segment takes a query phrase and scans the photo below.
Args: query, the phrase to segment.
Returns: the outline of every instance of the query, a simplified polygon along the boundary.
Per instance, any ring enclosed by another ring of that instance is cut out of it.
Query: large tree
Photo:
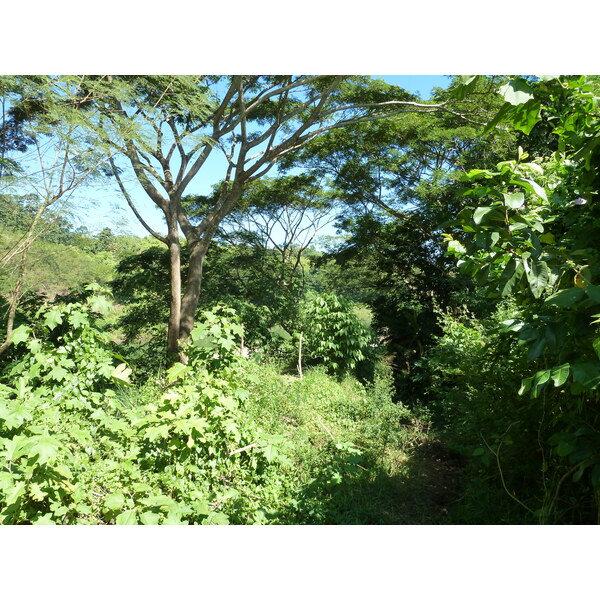
[[[365,77],[321,76],[154,76],[150,77],[116,77],[88,78],[81,86],[81,104],[93,102],[99,114],[96,131],[111,151],[118,150],[125,160],[112,162],[113,170],[122,192],[138,218],[150,233],[168,246],[170,259],[170,308],[168,346],[169,352],[177,352],[179,342],[186,340],[193,326],[201,288],[203,264],[209,245],[221,222],[238,205],[244,186],[266,175],[282,157],[326,132],[356,123],[377,120],[390,115],[406,115],[417,112],[453,111],[447,102],[425,104],[402,89]],[[216,154],[223,158],[223,175],[218,194],[200,222],[192,223],[182,200],[191,183],[205,171],[210,157]],[[166,234],[155,231],[136,207],[122,175],[125,168],[131,170],[144,192],[163,213],[166,223]],[[189,245],[189,261],[186,281],[182,281],[181,234]]]

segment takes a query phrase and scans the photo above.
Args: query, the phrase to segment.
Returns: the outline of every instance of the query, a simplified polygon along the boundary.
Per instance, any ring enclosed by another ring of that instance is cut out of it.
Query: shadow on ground
[[[413,449],[405,459],[397,474],[391,475],[374,467],[375,461],[365,457],[364,465],[343,477],[341,482],[333,480],[325,473],[317,477],[301,491],[294,512],[294,522],[300,524],[361,524],[365,525],[418,524],[449,524],[452,508],[460,499],[464,460],[459,456],[452,453],[438,441],[428,441]]]

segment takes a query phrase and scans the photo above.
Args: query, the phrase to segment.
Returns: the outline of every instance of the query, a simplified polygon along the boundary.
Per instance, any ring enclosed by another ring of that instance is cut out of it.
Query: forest
[[[373,76],[276,75],[262,76],[27,76],[0,76],[0,524],[465,525],[600,524],[600,154],[600,76],[456,75],[427,99]],[[112,187],[145,234],[81,223],[87,205]]]

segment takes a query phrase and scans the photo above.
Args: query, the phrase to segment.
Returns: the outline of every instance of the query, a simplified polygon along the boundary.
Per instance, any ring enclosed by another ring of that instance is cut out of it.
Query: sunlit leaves
[[[26,325],[21,325],[13,330],[11,337],[13,344],[17,345],[27,340],[31,332],[31,328]]]
[[[517,79],[510,81],[499,89],[499,93],[503,96],[506,101],[513,105],[520,105],[534,98],[531,88],[528,83],[521,79]]]
[[[111,372],[110,376],[114,379],[127,384],[131,383],[130,378],[132,373],[132,369],[125,364],[121,363]]]
[[[58,308],[52,308],[47,311],[44,317],[44,322],[45,326],[51,330],[55,328],[59,324],[63,323],[62,315],[63,317],[62,311]]]
[[[518,209],[522,207],[525,201],[524,193],[503,193],[504,201],[506,206],[513,209]]]

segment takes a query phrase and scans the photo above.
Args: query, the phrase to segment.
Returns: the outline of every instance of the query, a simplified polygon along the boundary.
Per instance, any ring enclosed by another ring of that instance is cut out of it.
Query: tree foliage
[[[504,121],[528,135],[534,135],[538,126],[551,130],[556,151],[540,152],[532,156],[520,149],[516,157],[498,163],[495,169],[474,169],[464,176],[469,204],[458,216],[462,232],[448,237],[449,251],[458,257],[462,269],[486,288],[489,295],[499,297],[513,296],[523,311],[522,317],[505,321],[505,331],[514,335],[525,348],[534,373],[523,379],[519,392],[525,402],[542,403],[545,408],[544,442],[552,448],[553,455],[569,461],[564,476],[556,485],[555,494],[543,507],[541,517],[548,518],[556,509],[561,485],[568,476],[589,484],[596,494],[600,485],[597,392],[600,381],[597,321],[600,299],[598,281],[600,267],[597,243],[598,147],[600,132],[597,110],[599,100],[597,81],[584,77],[548,77],[535,81],[513,78],[500,90],[506,101],[495,121]]]

